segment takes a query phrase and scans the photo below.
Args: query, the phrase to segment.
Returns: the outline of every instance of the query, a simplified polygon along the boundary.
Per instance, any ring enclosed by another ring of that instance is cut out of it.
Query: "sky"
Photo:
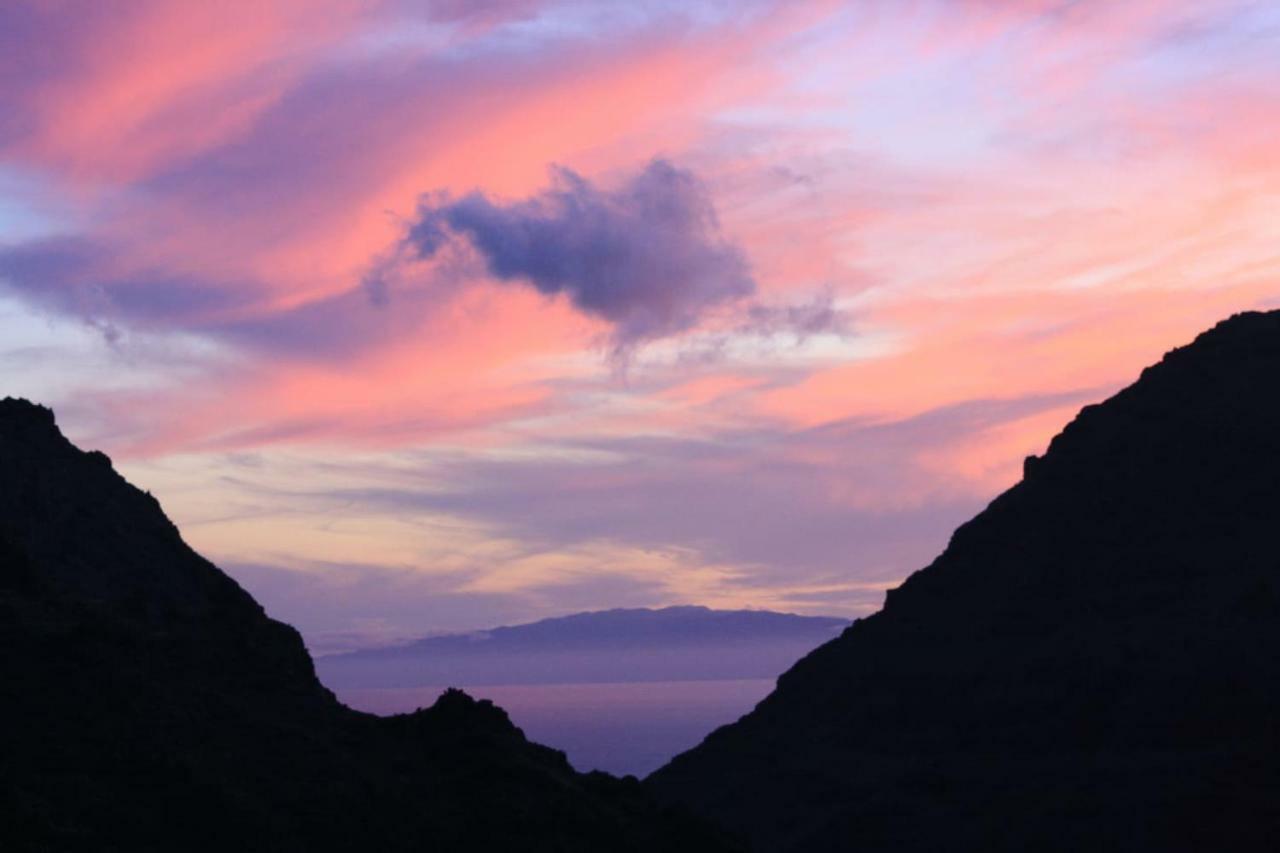
[[[1280,5],[1246,0],[891,0],[580,3],[549,0],[225,0],[219,4],[10,0],[0,11],[0,392],[49,404],[74,442],[106,451],[130,481],[155,493],[188,540],[324,652],[599,608],[687,604],[857,616],[879,609],[885,590],[930,561],[955,527],[1019,477],[1021,466],[1081,407],[1134,380],[1142,367],[1232,312],[1280,305]]]

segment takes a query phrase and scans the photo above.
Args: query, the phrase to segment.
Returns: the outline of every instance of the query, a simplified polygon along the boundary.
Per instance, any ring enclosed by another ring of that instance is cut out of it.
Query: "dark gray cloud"
[[[705,188],[693,174],[659,158],[614,190],[601,189],[569,169],[554,168],[552,186],[528,199],[503,204],[478,191],[459,198],[437,195],[424,197],[406,239],[411,248],[426,259],[452,240],[466,239],[482,258],[490,274],[499,280],[526,282],[545,295],[566,295],[577,309],[613,323],[615,344],[623,346],[674,334],[696,326],[710,312],[753,295],[757,288],[743,251],[723,238]]]

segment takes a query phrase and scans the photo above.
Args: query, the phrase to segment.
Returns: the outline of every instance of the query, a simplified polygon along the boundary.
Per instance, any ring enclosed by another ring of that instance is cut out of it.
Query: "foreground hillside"
[[[528,742],[500,709],[452,691],[426,711],[385,719],[349,711],[321,686],[296,631],[273,620],[237,584],[186,546],[155,500],[127,484],[100,453],[82,453],[58,433],[52,413],[24,401],[0,400],[0,811],[0,848],[7,851],[370,850],[727,850],[703,825],[655,807],[636,782],[574,773],[560,753]]]
[[[1168,355],[1133,385],[1100,405],[1088,407],[1054,439],[1044,457],[1027,459],[1024,479],[955,533],[944,554],[889,595],[883,611],[857,623],[798,663],[755,711],[649,777],[649,788],[745,834],[762,850],[957,851],[1274,850],[1280,815],[1280,312],[1236,316]]]

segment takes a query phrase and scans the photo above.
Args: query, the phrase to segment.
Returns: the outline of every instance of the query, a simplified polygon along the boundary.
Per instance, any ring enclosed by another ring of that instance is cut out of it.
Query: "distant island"
[[[732,680],[776,677],[809,651],[829,640],[850,623],[848,619],[751,610],[717,610],[696,606],[677,606],[660,609],[615,609],[577,614],[477,632],[430,637],[402,645],[318,657],[316,663],[318,676],[330,688],[427,686]]]

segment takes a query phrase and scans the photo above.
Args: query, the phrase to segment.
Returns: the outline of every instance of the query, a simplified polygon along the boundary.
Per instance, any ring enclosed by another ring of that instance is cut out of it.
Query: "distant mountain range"
[[[657,609],[618,609],[585,613],[466,634],[429,637],[405,645],[320,657],[315,661],[320,679],[331,688],[676,681],[774,678],[809,651],[834,637],[849,620],[752,610],[720,611],[692,605]]]
[[[1027,458],[1023,479],[956,531],[944,553],[889,594],[885,607],[798,662],[755,710],[648,777],[649,788],[751,838],[758,849],[774,851],[1055,851],[1275,851],[1280,823],[1280,312],[1237,315],[1171,353],[1111,399],[1085,408],[1050,444],[1044,456]]]

